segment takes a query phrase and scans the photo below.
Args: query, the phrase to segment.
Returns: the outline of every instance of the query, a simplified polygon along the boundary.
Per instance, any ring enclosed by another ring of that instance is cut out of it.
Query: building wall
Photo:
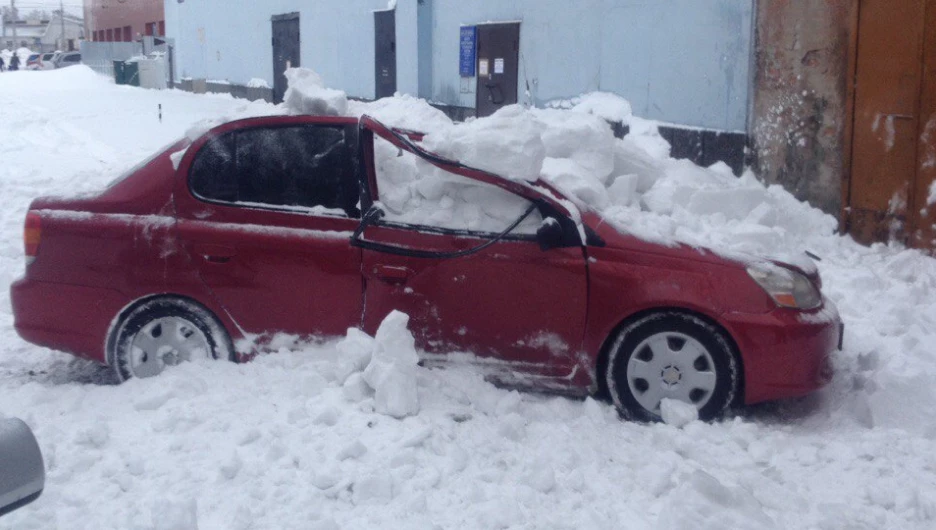
[[[434,0],[432,14],[432,100],[473,108],[475,94],[460,94],[458,71],[458,27],[493,21],[520,21],[520,97],[529,92],[526,102],[538,105],[550,100],[573,97],[588,91],[611,91],[629,99],[637,115],[662,121],[721,130],[746,131],[748,118],[753,0],[657,0],[653,2],[634,0],[506,0],[475,2],[456,0]]]
[[[460,26],[493,21],[521,21],[520,97],[530,89],[524,102],[538,104],[595,90],[616,92],[629,99],[638,115],[669,122],[728,131],[747,131],[754,0],[554,0],[400,0],[396,3],[398,89],[445,105],[474,108],[475,93],[462,93],[458,67]],[[273,0],[241,3],[236,10],[220,0],[165,0],[168,37],[176,39],[177,78],[213,79],[242,84],[259,77],[272,86],[271,15],[300,11],[302,65],[317,70],[330,85],[346,90],[353,97],[370,98],[374,96],[374,9],[387,9],[388,0],[334,1]]]
[[[167,36],[175,41],[176,79],[204,79],[245,85],[253,79],[264,79],[269,86],[273,86],[272,45],[272,15],[300,12],[301,65],[316,70],[329,85],[342,89],[353,97],[372,98],[374,94],[374,27],[373,10],[387,8],[387,0],[324,1],[310,2],[306,0],[270,0],[239,4],[237,9],[230,9],[228,1],[212,0],[189,0],[180,4],[173,0],[166,0]]]
[[[151,23],[165,21],[163,0],[85,0],[85,16],[86,34],[89,39],[93,37],[96,31],[122,28],[130,25],[133,41],[139,35],[147,35],[146,25]],[[188,0],[198,3],[204,0]],[[178,0],[170,0],[174,4]]]
[[[759,0],[757,16],[755,85],[752,134],[758,173],[769,182],[781,184],[799,198],[835,215],[841,210],[841,188],[848,148],[846,135],[849,98],[847,84],[850,44],[852,36],[851,22],[856,14],[857,0],[832,0],[802,2],[778,0]]]

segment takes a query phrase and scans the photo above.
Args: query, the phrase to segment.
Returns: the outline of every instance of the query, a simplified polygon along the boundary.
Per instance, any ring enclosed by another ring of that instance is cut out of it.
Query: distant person
[[[19,67],[20,61],[18,55],[14,53],[11,59],[10,58],[9,70],[12,71],[17,71]]]

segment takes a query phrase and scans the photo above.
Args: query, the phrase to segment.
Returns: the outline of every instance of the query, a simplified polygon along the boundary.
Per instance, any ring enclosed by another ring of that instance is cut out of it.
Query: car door
[[[372,334],[386,315],[396,309],[410,315],[410,327],[420,347],[431,353],[468,352],[487,364],[505,368],[504,372],[553,377],[569,375],[581,346],[585,322],[587,282],[586,265],[581,243],[572,224],[573,243],[542,251],[536,235],[544,209],[532,201],[495,185],[493,175],[486,174],[487,183],[465,176],[472,173],[463,167],[436,165],[408,150],[404,138],[376,135],[368,153],[370,199],[379,205],[385,217],[365,224],[353,243],[363,246],[362,267],[365,284],[364,330]],[[389,131],[372,122],[371,126],[386,136]]]
[[[245,334],[282,332],[301,335],[339,335],[361,322],[362,286],[360,275],[360,251],[349,246],[349,236],[358,224],[359,174],[356,121],[337,118],[281,117],[240,121],[215,129],[190,147],[180,165],[175,196],[178,221],[178,233],[202,280]]]

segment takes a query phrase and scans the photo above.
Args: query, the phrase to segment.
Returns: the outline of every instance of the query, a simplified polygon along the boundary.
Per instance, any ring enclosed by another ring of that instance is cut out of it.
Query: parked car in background
[[[30,70],[38,70],[42,68],[41,61],[42,54],[31,54],[28,58],[26,64],[25,69]]]
[[[822,296],[818,271],[771,260],[740,261],[686,246],[655,244],[618,231],[596,211],[582,210],[550,183],[512,180],[444,158],[421,148],[421,134],[389,128],[369,117],[275,116],[234,121],[215,128],[194,141],[182,140],[148,160],[97,196],[36,199],[30,206],[25,222],[26,275],[10,287],[16,330],[26,340],[111,365],[120,379],[156,376],[166,368],[194,357],[246,361],[255,351],[244,338],[278,332],[298,335],[337,336],[356,326],[371,334],[392,310],[407,312],[417,345],[428,355],[470,351],[487,375],[507,384],[578,394],[607,394],[626,417],[659,420],[662,400],[669,398],[695,405],[701,418],[715,418],[733,405],[804,395],[819,388],[831,378],[828,356],[841,345],[842,327],[836,308]],[[424,197],[411,212],[399,207],[394,187],[411,180],[422,170]]]
[[[44,489],[45,479],[44,463],[39,446],[30,428],[20,419],[0,419],[0,516],[25,505],[37,499]]]
[[[50,70],[55,68],[55,59],[62,53],[60,52],[43,53],[40,58],[40,70]]]
[[[55,58],[53,63],[55,68],[62,68],[79,64],[81,64],[81,56],[80,52],[66,52],[61,54],[58,58]]]

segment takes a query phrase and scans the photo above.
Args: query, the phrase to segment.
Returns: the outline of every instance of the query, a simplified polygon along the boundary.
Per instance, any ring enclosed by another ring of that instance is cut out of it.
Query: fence
[[[143,54],[143,48],[141,43],[131,42],[96,42],[82,41],[80,48],[82,63],[99,73],[114,78],[113,60],[124,61]]]

